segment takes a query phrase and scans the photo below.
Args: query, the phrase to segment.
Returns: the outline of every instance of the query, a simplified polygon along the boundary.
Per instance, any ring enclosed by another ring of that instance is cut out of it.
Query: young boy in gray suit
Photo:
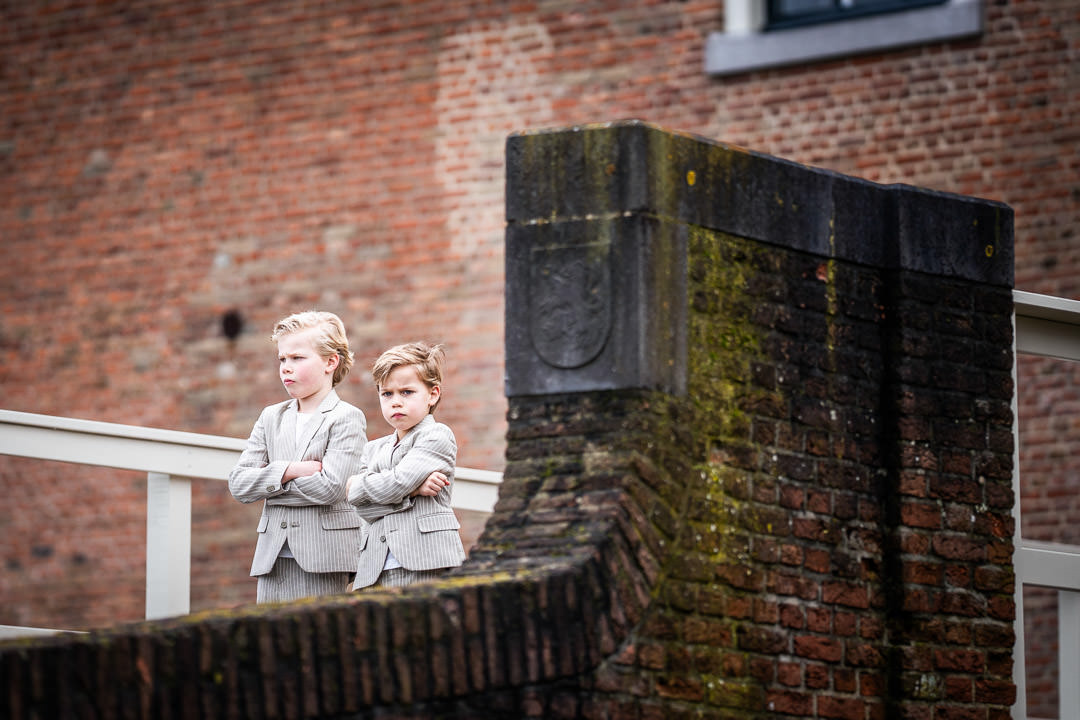
[[[354,360],[341,320],[333,313],[310,311],[290,315],[277,323],[270,340],[277,342],[279,377],[291,399],[265,408],[255,424],[242,455],[229,477],[229,488],[234,497],[244,503],[264,500],[258,531],[258,539],[250,574],[257,577],[257,603],[274,602],[346,592],[354,570],[361,536],[361,520],[346,500],[346,479],[360,469],[360,453],[366,442],[366,419],[361,410],[341,400],[334,389],[350,370]]]
[[[349,479],[348,500],[366,522],[353,590],[373,586],[391,587],[408,585],[438,576],[447,568],[460,565],[466,559],[457,521],[451,503],[457,445],[451,428],[435,421],[433,414],[441,396],[444,354],[441,346],[413,343],[391,347],[373,365],[372,376],[379,394],[382,415],[396,432],[368,443],[363,449],[360,471]]]

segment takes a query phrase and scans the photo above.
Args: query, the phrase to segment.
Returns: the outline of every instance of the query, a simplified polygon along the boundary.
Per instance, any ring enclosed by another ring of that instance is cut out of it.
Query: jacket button
[[[286,521],[282,521],[279,526],[283,529],[287,528],[287,523]]]
[[[274,492],[278,489],[277,488],[276,486],[271,484],[267,486],[267,492]]]
[[[386,537],[384,536],[380,536],[380,541],[385,543],[386,541]]]

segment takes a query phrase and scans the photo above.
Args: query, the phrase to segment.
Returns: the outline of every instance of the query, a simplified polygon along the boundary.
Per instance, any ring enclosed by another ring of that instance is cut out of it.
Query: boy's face
[[[326,358],[320,356],[315,345],[316,329],[309,329],[281,337],[278,341],[279,376],[289,395],[299,400],[301,411],[312,411],[333,385],[333,374],[339,359],[336,354]]]
[[[405,365],[394,368],[379,389],[380,404],[383,416],[390,425],[395,428],[399,440],[429,413],[430,408],[436,403],[440,395],[439,385],[430,387],[422,381],[415,367],[410,365]]]

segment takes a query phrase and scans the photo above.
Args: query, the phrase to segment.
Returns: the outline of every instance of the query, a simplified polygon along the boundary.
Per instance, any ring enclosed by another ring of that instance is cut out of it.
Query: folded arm
[[[275,500],[279,503],[289,505],[325,505],[337,503],[345,499],[348,478],[360,469],[360,455],[366,442],[365,425],[360,414],[356,413],[337,419],[330,425],[328,442],[321,460],[321,465],[315,472],[302,475],[285,484],[286,492]],[[302,472],[306,463],[311,461],[296,464]],[[306,469],[316,469],[314,464]]]
[[[456,459],[456,442],[452,433],[446,426],[438,425],[417,438],[414,445],[390,468],[371,468],[367,452],[360,472],[349,480],[348,498],[364,519],[374,519],[412,506],[412,495],[423,493],[423,488],[432,476],[440,474],[447,479],[452,475]]]
[[[356,412],[336,419],[329,424],[327,444],[321,460],[311,459],[295,462],[284,460],[269,461],[265,415],[257,421],[239,461],[230,474],[229,481],[230,492],[240,501],[248,503],[263,499],[273,499],[275,504],[298,506],[334,504],[346,498],[346,479],[360,468],[360,453],[366,441],[366,427],[362,414]]]

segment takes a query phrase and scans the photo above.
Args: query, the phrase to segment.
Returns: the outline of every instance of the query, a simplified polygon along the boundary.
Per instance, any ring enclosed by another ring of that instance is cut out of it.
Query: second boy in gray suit
[[[460,565],[465,559],[458,521],[450,504],[457,448],[453,432],[446,425],[436,422],[432,414],[441,397],[443,351],[440,346],[412,343],[386,350],[371,370],[379,395],[383,416],[396,432],[368,443],[364,449],[360,471],[349,479],[348,500],[369,524],[365,529],[353,589],[375,585],[388,586],[407,585],[437,576],[443,569]]]

